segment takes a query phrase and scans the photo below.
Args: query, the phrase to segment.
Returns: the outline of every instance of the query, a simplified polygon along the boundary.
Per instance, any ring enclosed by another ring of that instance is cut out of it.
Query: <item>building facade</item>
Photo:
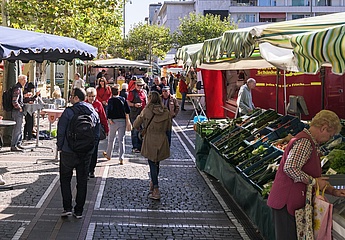
[[[327,14],[345,11],[345,0],[184,0],[186,1],[177,0],[175,1],[165,1],[157,13],[155,20],[151,23],[156,24],[163,25],[171,29],[171,32],[175,31],[179,24],[179,18],[186,16],[192,11],[205,15],[208,13],[220,15],[221,17],[225,17],[229,15],[234,22],[237,23],[239,28],[249,27],[272,22],[277,22],[313,16],[317,16]]]

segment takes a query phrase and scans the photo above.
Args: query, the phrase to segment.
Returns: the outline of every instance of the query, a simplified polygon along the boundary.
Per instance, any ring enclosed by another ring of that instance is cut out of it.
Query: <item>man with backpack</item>
[[[82,218],[82,215],[86,197],[87,189],[87,184],[89,169],[89,165],[95,144],[98,142],[100,129],[100,121],[97,113],[91,104],[84,102],[86,95],[85,90],[80,88],[73,89],[70,98],[70,102],[74,105],[65,109],[58,122],[57,141],[57,150],[60,151],[60,166],[59,170],[60,174],[60,181],[64,212],[60,215],[63,217],[72,216],[72,198],[71,181],[73,173],[73,169],[76,169],[77,186],[76,203],[74,210],[74,216],[78,219]]]

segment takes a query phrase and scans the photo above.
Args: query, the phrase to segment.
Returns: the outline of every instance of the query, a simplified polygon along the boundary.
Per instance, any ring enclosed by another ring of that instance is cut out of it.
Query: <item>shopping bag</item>
[[[332,222],[333,222],[332,218],[333,204],[329,203],[327,199],[325,198],[324,193],[327,186],[322,190],[322,194],[320,196],[320,191],[318,183],[317,186],[314,201],[314,213],[313,217],[314,235],[315,240],[331,240],[332,238],[331,229],[332,231]]]
[[[313,225],[313,215],[312,194],[312,187],[313,187],[310,183],[307,187],[306,198],[306,203],[304,207],[300,209],[295,210],[295,219],[296,223],[297,239],[300,240],[314,240]]]

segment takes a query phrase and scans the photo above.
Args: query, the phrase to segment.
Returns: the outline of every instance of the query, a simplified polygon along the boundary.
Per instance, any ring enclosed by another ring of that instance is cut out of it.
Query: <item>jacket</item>
[[[102,102],[105,101],[107,102],[111,96],[112,94],[110,86],[106,86],[105,88],[101,87],[97,87],[96,89],[97,93],[96,98],[98,100],[103,104]]]
[[[155,105],[149,104],[143,110],[133,123],[134,128],[138,129],[142,126],[146,127],[151,118],[153,114],[155,114],[150,124],[147,129],[146,134],[143,140],[141,151],[142,156],[143,156],[154,162],[158,162],[165,159],[170,157],[170,149],[168,140],[166,132],[171,129],[171,118],[168,109],[160,105]]]
[[[237,104],[239,108],[240,113],[244,115],[249,113],[249,110],[251,110],[255,109],[255,107],[252,101],[252,96],[251,91],[248,87],[246,83],[245,85],[241,86],[241,87],[238,94]]]
[[[188,90],[187,85],[185,81],[181,79],[179,82],[179,89],[180,93],[188,93]]]
[[[74,115],[74,113],[72,109],[68,107],[64,111],[59,119],[58,123],[57,138],[57,150],[60,151],[72,153],[74,152],[71,149],[68,145],[67,138],[67,132],[69,123],[72,119]],[[92,116],[93,121],[95,124],[95,144],[97,143],[100,136],[100,122],[98,114],[91,104],[90,104],[83,101],[74,104],[73,107],[80,108],[81,108],[85,111]]]
[[[103,126],[106,134],[110,133],[109,132],[109,128],[107,120],[107,117],[104,109],[101,102],[96,99],[95,100],[92,104],[92,105],[98,114],[99,116],[101,125]],[[86,98],[85,102],[89,103]]]
[[[298,134],[292,139],[290,141],[286,149],[285,150],[277,172],[273,185],[268,198],[267,204],[272,208],[276,209],[280,209],[286,206],[288,211],[290,215],[295,215],[295,210],[299,209],[305,206],[306,194],[306,184],[302,182],[294,182],[294,180],[284,173],[283,169],[290,150],[293,146],[294,142],[302,138],[307,138],[312,144],[312,152],[310,157],[306,163],[302,168],[302,172],[303,171],[314,178],[320,177],[322,172],[320,159],[318,156],[316,147],[313,141],[309,135],[303,131]]]
[[[176,98],[171,95],[169,95],[168,101],[167,105],[164,105],[168,108],[171,118],[177,117],[175,116],[178,114],[180,107]],[[163,104],[164,102],[164,98],[162,98]]]

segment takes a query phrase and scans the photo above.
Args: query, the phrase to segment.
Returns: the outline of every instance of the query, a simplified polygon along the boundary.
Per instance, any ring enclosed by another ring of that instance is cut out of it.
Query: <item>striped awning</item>
[[[345,73],[345,24],[340,26],[326,29],[325,30],[296,36],[291,38],[291,43],[294,48],[294,54],[297,61],[298,67],[301,72],[311,73],[314,74],[318,72],[322,64],[326,63],[330,63],[332,66],[332,72],[336,74],[341,74]]]
[[[196,66],[203,64],[227,61],[237,61],[250,58],[256,48],[258,48],[258,44],[266,42],[274,46],[293,50],[296,65],[301,71],[305,71],[309,73],[315,73],[324,61],[329,62],[332,53],[328,50],[329,56],[328,58],[316,60],[312,58],[315,51],[319,51],[323,50],[319,46],[308,54],[304,47],[308,46],[311,48],[316,45],[308,42],[311,40],[310,34],[317,36],[327,29],[328,34],[332,34],[332,36],[338,36],[338,41],[323,41],[326,48],[334,48],[339,45],[339,38],[342,39],[342,34],[341,30],[335,30],[345,24],[345,12],[332,14],[274,23],[241,29],[225,31],[221,37],[207,40],[194,46],[200,49],[192,52],[188,52],[188,48],[182,48],[176,53],[176,58],[181,60],[186,64],[190,64]],[[341,61],[345,62],[344,56],[338,53],[337,58],[338,66],[332,70],[334,73],[343,74],[345,70],[341,70],[339,66]],[[312,65],[319,62],[322,63],[315,66],[305,67],[307,61]],[[291,39],[301,42],[300,49],[296,48],[296,43]],[[308,59],[303,61],[304,57]]]

